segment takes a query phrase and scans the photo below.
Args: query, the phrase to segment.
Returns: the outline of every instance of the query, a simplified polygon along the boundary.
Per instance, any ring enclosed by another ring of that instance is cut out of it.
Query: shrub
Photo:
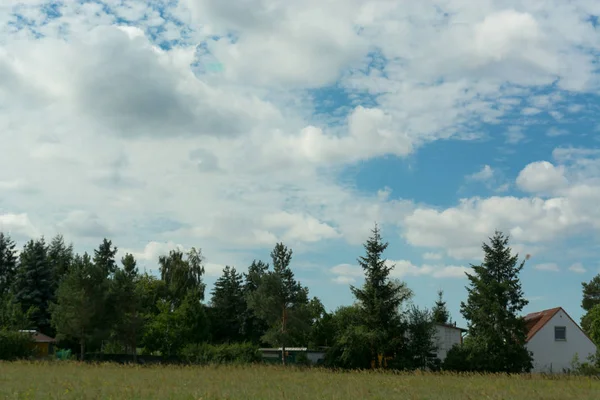
[[[464,345],[454,345],[448,352],[442,364],[442,369],[447,371],[460,372],[465,372],[473,370],[471,363],[471,353],[468,348]]]
[[[20,359],[27,358],[34,355],[33,341],[30,335],[23,333],[12,331],[0,330],[0,360],[6,360],[10,361]]]
[[[237,343],[231,344],[211,345],[207,343],[202,343],[198,344],[192,344],[184,347],[181,353],[182,358],[188,362],[196,364],[243,364],[256,363],[261,361],[262,357],[258,346],[253,345],[249,343]]]

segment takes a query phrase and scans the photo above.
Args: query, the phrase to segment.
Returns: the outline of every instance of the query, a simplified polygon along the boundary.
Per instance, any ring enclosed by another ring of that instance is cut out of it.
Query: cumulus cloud
[[[481,256],[480,241],[497,228],[505,229],[526,249],[566,235],[600,228],[597,154],[583,153],[584,149],[561,149],[554,152],[553,169],[524,168],[520,187],[537,197],[500,197],[463,199],[458,205],[442,210],[388,193],[364,193],[338,179],[341,168],[386,155],[405,157],[437,139],[481,139],[485,124],[498,122],[515,111],[523,110],[523,118],[554,111],[567,100],[557,95],[532,95],[550,83],[551,91],[596,92],[595,57],[599,47],[592,25],[580,22],[594,12],[593,3],[566,4],[558,1],[510,8],[506,3],[488,1],[469,8],[460,1],[397,2],[352,0],[306,1],[245,0],[233,8],[218,0],[147,1],[75,2],[57,3],[58,15],[47,16],[45,1],[7,1],[0,6],[0,144],[0,188],[4,228],[30,235],[61,230],[73,237],[94,240],[107,235],[126,248],[137,248],[140,243],[170,241],[188,246],[198,242],[213,252],[271,247],[277,239],[299,244],[341,240],[357,245],[377,220],[393,235],[400,226],[408,243],[459,258]],[[408,276],[460,273],[460,268],[399,263],[398,270]],[[159,214],[179,223],[177,229],[145,225]],[[516,143],[524,139],[522,128],[511,128],[508,141]],[[323,105],[326,92],[345,104]],[[564,166],[565,182],[557,186],[555,179]],[[35,197],[25,187],[36,188]],[[144,258],[147,249],[137,249]]]
[[[425,264],[421,266],[417,266],[406,260],[386,260],[388,266],[395,266],[389,276],[393,278],[404,279],[408,277],[428,276],[439,279],[446,278],[463,278],[467,272],[471,271],[470,267],[447,265],[431,265]],[[359,265],[341,264],[330,268],[329,272],[333,275],[332,281],[339,284],[354,284],[360,281],[365,277],[362,269]]]
[[[568,184],[563,166],[555,166],[549,162],[545,161],[539,161],[527,165],[519,174],[516,181],[517,186],[524,191],[532,193],[550,193],[562,188]]]

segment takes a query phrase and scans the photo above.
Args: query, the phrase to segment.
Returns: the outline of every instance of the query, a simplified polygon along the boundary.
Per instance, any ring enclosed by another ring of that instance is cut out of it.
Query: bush
[[[442,364],[442,369],[446,371],[461,372],[465,372],[473,370],[471,363],[471,353],[467,347],[463,345],[454,345],[448,352]]]
[[[0,360],[6,360],[10,361],[20,359],[27,358],[34,355],[33,341],[30,335],[23,333],[11,331],[0,330]]]
[[[249,343],[240,343],[216,345],[212,345],[204,343],[185,346],[181,353],[182,358],[188,362],[195,364],[243,364],[256,363],[262,361],[262,356],[260,352],[259,347]]]

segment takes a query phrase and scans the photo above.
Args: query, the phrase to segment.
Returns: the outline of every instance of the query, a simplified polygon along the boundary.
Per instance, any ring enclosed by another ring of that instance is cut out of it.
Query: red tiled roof
[[[544,327],[558,311],[562,309],[561,307],[554,308],[545,310],[538,312],[527,314],[524,318],[526,322],[527,332],[527,336],[526,341],[528,342],[539,330]]]
[[[527,314],[524,318],[526,322],[526,325],[528,332],[526,341],[528,342],[531,338],[551,320],[557,312],[562,310],[566,316],[570,319],[573,324],[578,327],[581,332],[592,342],[593,342],[589,336],[568,314],[562,307],[558,307],[549,309],[538,312]]]

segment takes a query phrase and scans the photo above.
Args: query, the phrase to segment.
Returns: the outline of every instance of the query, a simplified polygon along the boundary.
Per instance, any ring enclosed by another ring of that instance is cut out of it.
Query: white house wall
[[[589,355],[593,355],[596,351],[596,347],[571,319],[568,317],[564,311],[559,310],[548,323],[537,332],[527,344],[528,349],[533,352],[534,364],[533,372],[552,372],[559,373],[566,369],[570,369],[573,358],[577,353],[580,361],[585,361]],[[555,341],[554,332],[555,326],[566,326],[566,341]]]
[[[461,331],[457,329],[444,326],[440,325],[436,325],[436,344],[438,348],[437,353],[438,358],[442,361],[446,358],[447,352],[455,345],[461,343]]]

